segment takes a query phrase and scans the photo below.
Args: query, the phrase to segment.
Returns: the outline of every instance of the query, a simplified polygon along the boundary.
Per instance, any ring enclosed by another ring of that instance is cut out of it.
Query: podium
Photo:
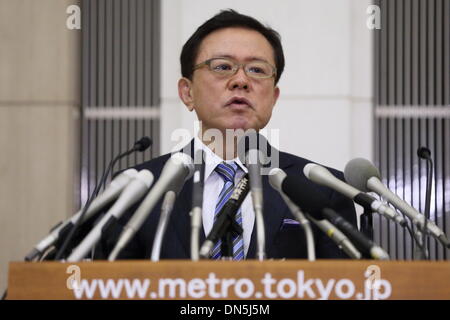
[[[114,262],[101,261],[73,263],[51,262],[11,262],[9,266],[8,291],[8,299],[143,299],[151,300],[162,299],[251,300],[294,299],[358,299],[362,300],[393,299],[450,299],[450,262],[412,261],[338,260],[322,260],[311,262],[305,260],[231,261],[206,261],[164,260],[159,262],[122,260]]]

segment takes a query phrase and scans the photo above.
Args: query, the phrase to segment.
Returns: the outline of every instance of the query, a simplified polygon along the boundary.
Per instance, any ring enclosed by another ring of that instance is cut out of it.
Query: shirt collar
[[[230,163],[234,161],[239,167],[243,172],[247,173],[248,171],[246,167],[245,167],[237,156],[235,159],[229,160],[224,160],[216,154],[208,147],[196,136],[194,139],[194,154],[200,149],[204,151],[205,157],[205,171],[204,180],[206,181],[208,178],[214,171],[218,164],[223,162]]]

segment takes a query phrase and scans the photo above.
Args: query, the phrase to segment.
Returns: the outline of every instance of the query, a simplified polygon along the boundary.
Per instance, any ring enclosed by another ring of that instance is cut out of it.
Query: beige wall
[[[54,224],[74,213],[74,196],[77,184],[78,149],[78,122],[80,103],[80,47],[81,33],[77,30],[68,30],[66,26],[67,13],[66,8],[72,4],[80,4],[75,0],[0,0],[0,247],[0,288],[3,292],[6,286],[8,261],[22,260],[35,243],[43,237]]]

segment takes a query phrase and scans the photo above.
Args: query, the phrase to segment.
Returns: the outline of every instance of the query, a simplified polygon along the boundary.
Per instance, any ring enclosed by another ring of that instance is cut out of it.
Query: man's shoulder
[[[156,157],[152,159],[136,165],[133,168],[139,171],[145,169],[149,170],[155,175],[159,175],[168,159],[170,158],[171,154],[172,153],[169,153]]]
[[[279,151],[279,168],[286,168],[286,170],[299,170],[303,171],[304,166],[309,163],[312,163],[320,165],[326,168],[334,175],[342,179],[344,178],[343,172],[339,170],[322,164],[315,161],[292,154],[287,152]],[[155,176],[159,176],[159,175],[165,164],[172,154],[168,153],[136,165],[134,167],[137,171],[144,169],[150,170]]]
[[[303,173],[303,169],[306,164],[311,163],[317,164],[322,166],[329,170],[332,174],[342,179],[344,178],[343,172],[339,170],[332,167],[327,166],[315,161],[305,158],[298,156],[285,152],[279,151],[280,163],[280,167],[284,167],[288,168],[293,167],[294,171],[300,169]]]

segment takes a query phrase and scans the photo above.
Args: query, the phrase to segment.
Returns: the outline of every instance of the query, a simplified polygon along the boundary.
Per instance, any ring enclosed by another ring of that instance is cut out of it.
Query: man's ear
[[[178,80],[178,91],[180,99],[181,99],[188,109],[189,111],[193,111],[194,107],[194,99],[192,91],[192,81],[184,77]]]
[[[277,85],[274,89],[274,96],[273,105],[275,105],[278,99],[280,94],[280,90],[278,86]]]

